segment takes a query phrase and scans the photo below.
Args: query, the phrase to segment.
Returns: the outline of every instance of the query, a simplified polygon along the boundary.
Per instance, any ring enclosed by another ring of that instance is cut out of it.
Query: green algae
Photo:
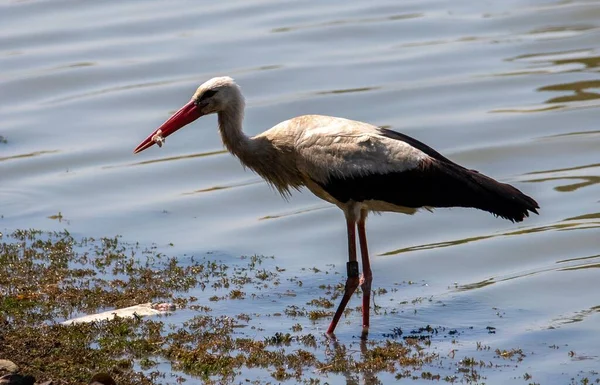
[[[75,239],[69,232],[48,233],[32,230],[20,230],[0,237],[0,358],[9,358],[20,366],[22,373],[34,375],[40,381],[51,379],[61,384],[81,384],[98,372],[108,372],[121,384],[181,383],[192,377],[207,383],[240,383],[249,370],[260,370],[269,377],[246,381],[255,384],[285,381],[296,383],[320,384],[323,376],[335,374],[354,380],[361,377],[368,383],[378,383],[377,374],[386,372],[397,378],[454,382],[477,382],[485,378],[478,372],[487,368],[481,359],[471,358],[455,361],[453,357],[441,357],[437,351],[429,348],[439,332],[456,339],[456,333],[427,326],[404,334],[398,327],[381,340],[337,342],[319,334],[304,333],[304,328],[331,316],[335,301],[343,292],[343,277],[338,276],[339,282],[319,287],[314,299],[306,303],[309,309],[296,305],[282,305],[281,310],[272,314],[236,313],[235,304],[261,297],[263,292],[278,291],[279,295],[292,298],[296,295],[291,289],[278,289],[284,279],[292,285],[303,286],[298,278],[283,276],[285,269],[271,266],[272,257],[250,256],[223,263],[208,255],[203,258],[166,256],[154,246],[149,248],[123,243],[119,237]],[[150,302],[174,303],[178,310],[190,312],[187,321],[172,325],[168,312],[161,316],[124,318],[116,316],[106,320],[65,325],[60,322],[71,317]],[[298,321],[286,330],[255,334],[261,329],[255,321],[267,317],[285,317]],[[526,356],[517,349],[505,351],[496,350],[498,359],[519,362]],[[230,302],[231,314],[214,314],[206,301]],[[455,365],[458,375],[447,375],[448,368]],[[387,295],[386,289],[374,289],[374,295]],[[330,274],[314,268],[307,270],[317,274]],[[359,308],[347,309],[346,314],[361,312]],[[160,363],[170,363],[168,370]]]

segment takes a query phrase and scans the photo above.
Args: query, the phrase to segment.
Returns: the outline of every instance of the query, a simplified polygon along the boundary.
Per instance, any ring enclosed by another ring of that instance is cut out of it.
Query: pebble
[[[14,363],[13,362],[8,360],[0,359],[0,371],[7,371],[13,373],[18,371],[19,369],[19,367]]]

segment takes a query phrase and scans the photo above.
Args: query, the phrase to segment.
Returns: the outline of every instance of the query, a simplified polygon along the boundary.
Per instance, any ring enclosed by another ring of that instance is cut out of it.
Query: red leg
[[[349,262],[347,264],[347,269],[348,275],[345,287],[345,292],[327,331],[327,335],[332,335],[352,295],[358,286],[359,284],[359,273],[356,251],[356,224],[355,219],[346,218],[347,223],[348,241]]]
[[[362,304],[363,326],[361,337],[363,339],[367,339],[368,331],[370,324],[369,318],[370,312],[371,284],[372,282],[372,272],[370,266],[365,226],[367,211],[362,209],[360,218],[358,221],[358,230],[362,261],[363,275],[361,282],[361,288],[363,293]]]

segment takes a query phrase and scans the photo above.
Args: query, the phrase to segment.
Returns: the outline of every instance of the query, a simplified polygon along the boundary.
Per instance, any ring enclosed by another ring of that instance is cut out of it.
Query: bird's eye
[[[217,92],[217,90],[207,90],[196,100],[196,104],[200,103],[200,102],[210,98],[216,94]]]

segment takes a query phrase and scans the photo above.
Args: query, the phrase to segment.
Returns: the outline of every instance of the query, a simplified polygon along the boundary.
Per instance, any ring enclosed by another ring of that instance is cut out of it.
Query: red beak
[[[160,147],[165,138],[178,130],[202,116],[202,114],[196,105],[194,100],[191,100],[174,114],[135,148],[134,154],[138,153],[152,146],[158,142]]]

